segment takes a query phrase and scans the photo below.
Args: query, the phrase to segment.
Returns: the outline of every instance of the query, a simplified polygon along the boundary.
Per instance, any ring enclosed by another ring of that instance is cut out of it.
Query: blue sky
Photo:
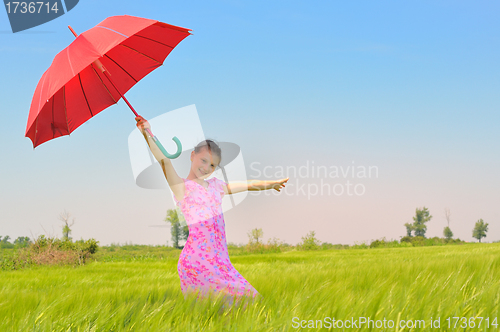
[[[71,25],[79,34],[110,16],[127,14],[152,19],[192,29],[194,34],[181,42],[162,65],[127,92],[127,97],[142,116],[149,118],[195,103],[206,136],[234,143],[241,147],[249,178],[254,178],[249,164],[257,162],[262,167],[299,167],[314,161],[315,166],[376,165],[380,172],[376,179],[353,179],[367,188],[363,196],[316,195],[310,198],[292,190],[301,184],[319,185],[320,179],[305,178],[289,179],[293,185],[278,196],[262,192],[250,195],[238,207],[225,213],[228,242],[245,243],[250,228],[262,227],[265,239],[275,237],[294,244],[310,230],[315,230],[320,240],[335,243],[355,243],[383,237],[399,239],[418,207],[427,206],[434,217],[428,225],[428,236],[442,236],[445,206],[451,208],[451,227],[457,237],[471,242],[474,223],[481,218],[490,224],[487,241],[499,240],[500,156],[500,67],[499,3],[488,1],[360,1],[356,2],[254,1],[198,1],[184,2],[162,1],[136,2],[82,0],[71,12],[43,25],[13,35],[5,12],[0,13],[1,98],[4,130],[0,132],[2,163],[1,169],[0,236],[61,235],[59,215],[65,208],[75,217],[74,238],[96,238],[103,244],[118,242],[161,244],[170,238],[168,229],[151,228],[147,225],[162,224],[168,208],[174,207],[168,192],[142,189],[134,184],[126,139],[135,126],[133,115],[122,101],[88,121],[68,137],[61,137],[33,149],[31,141],[24,136],[31,99],[39,78],[50,65],[54,56],[74,39],[67,26]],[[331,185],[343,179],[327,179]]]

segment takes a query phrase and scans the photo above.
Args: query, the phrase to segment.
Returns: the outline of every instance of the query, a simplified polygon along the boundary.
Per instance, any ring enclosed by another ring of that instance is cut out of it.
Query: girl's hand
[[[136,126],[137,126],[142,133],[144,133],[146,129],[150,129],[151,128],[149,122],[146,120],[141,116],[137,116],[135,119],[137,122]]]
[[[287,178],[275,181],[275,183],[272,188],[280,192],[281,188],[285,187],[284,183],[286,183],[289,179],[289,177]]]

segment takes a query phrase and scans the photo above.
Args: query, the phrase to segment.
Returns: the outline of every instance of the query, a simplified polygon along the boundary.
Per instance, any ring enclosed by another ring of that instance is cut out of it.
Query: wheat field
[[[231,257],[233,265],[263,296],[257,301],[228,308],[217,298],[201,301],[192,298],[184,299],[177,274],[177,256],[158,258],[147,256],[132,261],[96,261],[80,267],[44,266],[22,270],[0,272],[0,331],[310,331],[323,330],[342,331],[498,331],[500,311],[500,243],[486,244],[472,244],[427,247],[333,250],[248,255]]]

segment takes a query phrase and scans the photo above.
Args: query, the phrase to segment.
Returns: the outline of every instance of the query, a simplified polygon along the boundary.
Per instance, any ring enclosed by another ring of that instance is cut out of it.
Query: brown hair
[[[209,152],[214,154],[219,157],[220,161],[218,166],[222,171],[225,180],[227,177],[224,167],[220,165],[222,161],[221,150],[217,143],[210,139],[205,139],[207,140],[202,141],[196,146],[194,150],[195,154],[199,153],[203,147],[207,148]],[[228,185],[228,191],[230,195],[231,193],[232,195],[231,190]]]
[[[221,151],[221,150],[217,143],[210,139],[205,139],[207,140],[202,141],[196,146],[194,150],[195,154],[199,153],[204,147],[208,149],[209,152],[219,157],[219,166],[222,160]]]

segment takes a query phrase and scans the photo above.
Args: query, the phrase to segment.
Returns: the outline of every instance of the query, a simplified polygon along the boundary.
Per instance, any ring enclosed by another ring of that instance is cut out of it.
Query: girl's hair
[[[219,164],[220,166],[222,160],[221,151],[220,147],[214,141],[210,139],[205,139],[207,140],[202,141],[195,147],[194,151],[196,154],[200,152],[203,147],[207,148],[210,153],[215,155],[219,157]]]

